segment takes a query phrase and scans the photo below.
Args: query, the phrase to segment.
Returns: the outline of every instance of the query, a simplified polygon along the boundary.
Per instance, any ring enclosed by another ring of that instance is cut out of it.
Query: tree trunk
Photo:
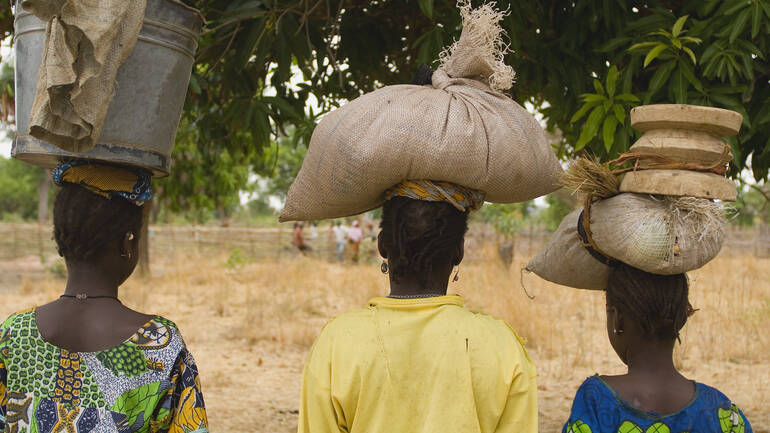
[[[51,182],[48,170],[44,170],[43,176],[41,178],[38,185],[38,206],[37,215],[39,224],[45,224],[48,220],[48,200]]]
[[[229,227],[230,225],[230,217],[226,209],[223,205],[219,204],[217,206],[217,211],[220,221],[221,227]]]
[[[153,203],[153,199],[149,199],[143,206],[143,216],[142,225],[139,238],[139,251],[138,272],[141,277],[150,277],[151,273],[149,247],[149,230],[150,218],[152,214]]]

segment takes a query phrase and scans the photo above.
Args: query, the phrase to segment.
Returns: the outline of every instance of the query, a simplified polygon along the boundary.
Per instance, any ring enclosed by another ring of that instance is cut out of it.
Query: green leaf
[[[697,64],[697,60],[695,55],[693,51],[690,48],[686,47],[682,47],[682,50],[686,52],[690,57],[693,63],[693,64]]]
[[[752,20],[751,39],[755,39],[759,32],[761,26],[763,14],[759,0],[754,5],[754,10],[752,16]]]
[[[715,42],[705,49],[701,58],[701,64],[709,63],[719,51],[723,49],[723,45],[719,42]]]
[[[570,120],[570,124],[575,122],[581,118],[592,108],[600,104],[597,102],[587,102],[574,114]]]
[[[597,51],[602,52],[609,52],[614,51],[624,45],[628,43],[631,39],[630,37],[618,37],[610,40],[597,49]]]
[[[743,0],[733,1],[734,5],[733,6],[729,8],[724,11],[724,15],[731,15],[740,10],[746,7],[750,2]]]
[[[607,93],[610,98],[614,96],[616,89],[617,80],[619,75],[617,68],[614,64],[609,70],[606,81],[606,87]]]
[[[634,51],[651,47],[653,47],[659,44],[659,42],[640,42],[642,43],[637,43],[628,48],[628,51]]]
[[[649,34],[652,35],[659,35],[664,37],[668,39],[672,39],[673,37],[674,36],[670,33],[662,29],[660,29]]]
[[[653,61],[661,52],[667,48],[667,45],[663,44],[664,43],[659,43],[659,44],[650,50],[646,56],[643,65],[643,67],[647,67],[651,61]]]
[[[755,125],[759,125],[770,122],[770,101],[766,101],[760,110],[757,114],[755,118]]]
[[[603,95],[605,94],[605,91],[601,83],[596,79],[593,80],[594,87],[598,95]]]
[[[694,88],[703,93],[702,83],[695,77],[694,72],[691,66],[684,60],[680,59],[679,62],[679,69],[687,80],[692,84]]]
[[[578,151],[585,147],[586,144],[591,141],[598,131],[600,125],[605,113],[603,107],[597,106],[591,113],[586,121],[577,143],[576,144],[574,150]]]
[[[645,103],[649,102],[650,98],[663,86],[668,79],[670,75],[676,64],[676,60],[672,60],[662,65],[661,65],[650,80],[648,90],[649,94],[645,99]]]
[[[699,38],[690,36],[683,36],[679,38],[679,39],[683,41],[690,42],[697,44],[703,43],[701,42],[703,41]]]
[[[632,102],[640,102],[639,98],[632,94],[624,93],[626,94],[622,94],[615,96],[615,100],[619,101]]]
[[[428,18],[432,20],[433,18],[433,12],[434,0],[418,0],[419,4],[419,6],[424,15],[428,17]]]
[[[602,132],[605,149],[609,154],[611,149],[614,142],[614,138],[616,127],[617,129],[618,121],[614,116],[607,116],[604,120],[602,128]]]
[[[675,23],[672,28],[672,32],[671,32],[674,37],[678,37],[682,30],[683,26],[689,15],[685,15],[681,17],[680,17]]]
[[[618,129],[616,135],[616,147],[619,152],[625,152],[628,150],[629,146],[630,131],[628,131],[629,128],[621,126],[622,127]]]
[[[581,96],[585,102],[594,102],[598,103],[603,102],[606,98],[604,95],[600,94],[582,94]]]
[[[190,77],[190,87],[193,92],[194,93],[200,95],[202,91],[201,90],[200,86],[198,83],[198,78],[197,80],[196,74],[192,73]]]
[[[687,83],[682,74],[681,69],[677,69],[671,76],[670,87],[672,88],[675,102],[678,104],[685,104],[687,101]]]
[[[751,80],[755,79],[754,78],[754,68],[752,59],[750,54],[746,54],[741,57],[743,62],[744,75]]]
[[[286,100],[282,98],[278,97],[270,96],[264,96],[259,99],[268,104],[275,105],[282,113],[291,117],[295,119],[300,120],[304,118],[304,115]]]
[[[743,31],[747,22],[750,13],[750,9],[746,9],[739,14],[735,21],[732,25],[732,29],[730,33],[729,40],[732,44]]]
[[[623,106],[618,104],[614,104],[612,108],[614,112],[615,116],[619,123],[624,123],[626,115],[626,114],[625,110]]]

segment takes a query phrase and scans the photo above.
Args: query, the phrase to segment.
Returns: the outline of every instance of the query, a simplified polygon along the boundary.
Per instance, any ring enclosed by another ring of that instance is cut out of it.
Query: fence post
[[[758,231],[757,235],[755,239],[755,256],[759,258],[770,258],[770,225],[764,221],[760,221],[758,225]]]

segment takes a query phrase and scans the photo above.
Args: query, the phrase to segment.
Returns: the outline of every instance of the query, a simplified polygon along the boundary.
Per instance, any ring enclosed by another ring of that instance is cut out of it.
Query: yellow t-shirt
[[[488,432],[537,433],[537,373],[518,336],[505,322],[464,308],[462,298],[451,296],[416,299],[372,298],[367,307],[345,313],[329,322],[314,344],[304,369],[298,431],[304,433],[346,432],[355,433],[407,433],[411,432],[460,433]]]

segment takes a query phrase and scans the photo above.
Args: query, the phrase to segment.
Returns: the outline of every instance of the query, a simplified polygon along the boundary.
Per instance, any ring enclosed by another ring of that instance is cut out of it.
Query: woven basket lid
[[[656,104],[636,107],[630,111],[631,126],[640,131],[646,131],[656,129],[687,129],[706,132],[720,136],[732,136],[738,134],[742,121],[742,115],[734,111],[711,107],[677,104]]]

